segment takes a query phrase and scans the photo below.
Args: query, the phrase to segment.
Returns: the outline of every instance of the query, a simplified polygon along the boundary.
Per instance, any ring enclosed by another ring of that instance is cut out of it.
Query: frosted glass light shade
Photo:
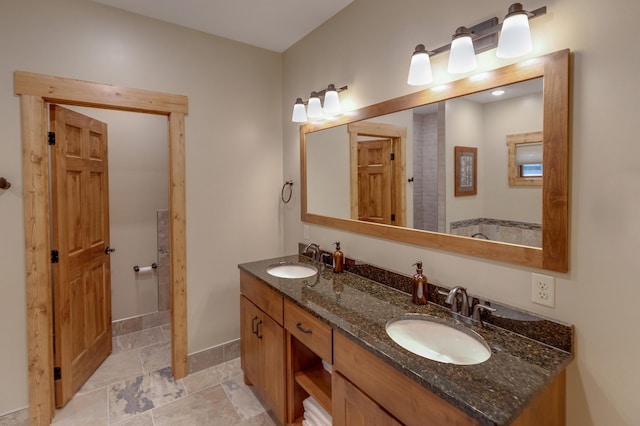
[[[297,98],[296,102],[294,105],[292,117],[292,121],[300,123],[305,122],[307,121],[307,117],[304,104],[301,98]]]
[[[325,93],[324,103],[323,110],[325,115],[335,115],[340,114],[341,110],[340,102],[338,93],[335,88],[334,84],[330,84],[327,89]]]
[[[448,66],[448,72],[452,74],[459,74],[468,72],[474,70],[477,66],[476,58],[472,40],[470,35],[457,36],[452,40]]]
[[[432,82],[433,78],[429,55],[424,45],[418,45],[415,50],[411,58],[411,60],[407,83],[415,86],[428,84]]]
[[[503,23],[498,45],[496,52],[496,56],[502,58],[512,58],[522,56],[532,51],[532,44],[528,16],[524,13],[517,13],[507,17]]]
[[[323,117],[323,112],[320,100],[316,92],[312,92],[310,97],[308,101],[307,114],[307,118],[319,118]]]

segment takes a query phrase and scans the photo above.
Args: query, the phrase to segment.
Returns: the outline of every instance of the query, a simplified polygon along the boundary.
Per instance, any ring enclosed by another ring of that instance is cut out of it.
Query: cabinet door
[[[271,411],[284,425],[285,417],[285,374],[284,329],[276,322],[252,303],[249,299],[241,295],[241,365],[247,384],[252,384],[262,397],[267,409]]]
[[[259,340],[261,346],[262,358],[261,373],[262,371],[262,389],[267,404],[278,419],[284,424],[285,420],[285,346],[284,329],[270,317],[263,313],[257,327],[257,340]]]
[[[334,371],[332,384],[333,424],[335,426],[402,426],[399,422],[384,410],[375,402],[340,374]]]
[[[241,312],[241,367],[244,373],[245,381],[259,389],[262,388],[261,372],[262,368],[262,358],[260,345],[260,341],[256,336],[256,329],[262,315],[261,311],[247,299],[242,295],[240,304]]]

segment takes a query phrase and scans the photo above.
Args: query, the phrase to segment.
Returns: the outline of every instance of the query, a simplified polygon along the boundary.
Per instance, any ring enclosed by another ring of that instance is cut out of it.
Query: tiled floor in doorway
[[[114,338],[113,352],[68,404],[56,412],[53,424],[59,426],[77,425],[88,426],[105,426],[110,425],[145,426],[240,425],[271,426],[276,424],[269,416],[249,388],[244,385],[239,358],[192,374],[180,380],[174,380],[170,373],[170,347],[168,326],[148,329]]]

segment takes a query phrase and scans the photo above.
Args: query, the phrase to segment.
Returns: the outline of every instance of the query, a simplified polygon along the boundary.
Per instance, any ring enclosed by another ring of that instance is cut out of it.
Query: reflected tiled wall
[[[461,221],[451,222],[451,234],[470,237],[478,233],[485,235],[489,240],[541,248],[542,246],[542,228],[541,224],[513,221],[484,218],[478,218]]]
[[[168,210],[159,210],[157,213],[157,248],[158,252],[157,256],[158,262],[158,312],[170,309],[170,298],[169,294],[170,281],[169,272],[170,258],[169,223],[169,214]]]

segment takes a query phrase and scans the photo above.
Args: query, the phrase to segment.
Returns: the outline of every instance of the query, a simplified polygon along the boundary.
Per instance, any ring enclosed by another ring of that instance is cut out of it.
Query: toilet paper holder
[[[136,265],[133,268],[133,269],[135,272],[139,272],[141,268],[140,266]],[[158,267],[158,266],[155,262],[151,264],[151,268],[153,269],[157,269]]]

